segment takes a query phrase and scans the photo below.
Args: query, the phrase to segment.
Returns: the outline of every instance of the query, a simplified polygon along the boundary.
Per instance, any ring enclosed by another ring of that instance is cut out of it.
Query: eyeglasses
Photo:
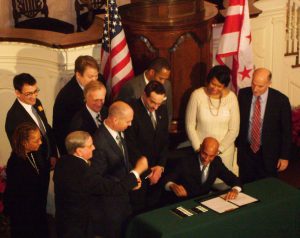
[[[40,92],[40,90],[38,87],[35,91],[31,92],[25,92],[27,93],[20,92],[26,97],[30,97],[36,95]]]

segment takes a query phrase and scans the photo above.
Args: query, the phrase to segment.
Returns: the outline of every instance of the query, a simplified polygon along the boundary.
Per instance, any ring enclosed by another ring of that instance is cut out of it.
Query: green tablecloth
[[[170,210],[180,205],[186,208],[191,208],[197,205],[194,199],[175,204],[145,213],[135,217],[130,223],[127,230],[126,237],[131,238],[137,237],[139,238],[172,237],[185,238],[183,237],[212,238],[216,237],[221,238],[227,237],[234,238],[276,238],[280,237],[289,238],[300,238],[300,191],[274,178],[269,178],[244,185],[243,192],[259,199],[259,202],[250,204],[230,212],[219,214],[210,210],[206,213],[196,214],[191,217],[181,218],[173,214]]]

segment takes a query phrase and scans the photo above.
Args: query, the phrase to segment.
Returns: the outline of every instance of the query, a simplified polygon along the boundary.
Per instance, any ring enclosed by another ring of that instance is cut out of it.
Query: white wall
[[[31,74],[37,79],[39,88],[41,89],[39,96],[44,106],[46,114],[50,124],[52,124],[52,110],[55,98],[60,88],[72,77],[74,70],[74,60],[80,55],[92,55],[99,63],[100,49],[99,45],[89,45],[82,47],[73,48],[65,50],[59,50],[37,45],[24,43],[0,42],[0,103],[1,101],[0,114],[0,165],[5,164],[8,158],[10,152],[10,148],[8,140],[6,136],[4,127],[5,123],[6,114],[15,99],[15,95],[12,82],[14,76],[19,73],[26,72]]]

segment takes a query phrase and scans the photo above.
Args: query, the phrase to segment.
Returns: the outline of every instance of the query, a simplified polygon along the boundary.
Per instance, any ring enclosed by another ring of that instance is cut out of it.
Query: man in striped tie
[[[80,130],[88,132],[92,136],[106,118],[108,113],[108,108],[104,105],[106,94],[106,88],[100,81],[96,80],[90,82],[85,86],[83,91],[84,97],[85,105],[82,106],[80,110],[76,112],[76,113],[72,119],[69,128],[69,132]]]
[[[267,177],[276,177],[278,172],[285,170],[288,165],[291,143],[291,109],[289,99],[277,90],[270,88],[272,74],[268,69],[260,68],[254,71],[251,87],[244,88],[239,91],[238,99],[239,101],[241,122],[239,135],[236,142],[238,149],[238,161],[240,177],[243,183],[246,183]]]

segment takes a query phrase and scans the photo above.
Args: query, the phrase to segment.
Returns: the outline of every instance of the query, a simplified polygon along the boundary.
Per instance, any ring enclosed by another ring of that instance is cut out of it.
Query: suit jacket
[[[76,156],[70,155],[66,155],[61,158],[56,165],[53,180],[54,180],[56,212],[57,229],[59,237],[80,237],[84,238],[88,237],[92,237],[91,222],[91,217],[90,210],[92,195],[113,195],[117,196],[126,193],[135,186],[137,185],[137,180],[133,174],[128,174],[121,182],[116,182],[112,180],[106,179],[99,174],[84,161]]]
[[[97,129],[98,128],[92,116],[85,105],[74,115],[74,116],[71,121],[70,126],[69,132],[75,131],[78,130],[86,131],[87,132],[91,134],[89,135],[93,135]],[[102,123],[107,116],[108,114],[108,111],[106,107],[104,106],[100,112],[101,117],[102,121]]]
[[[121,150],[103,123],[95,132],[93,139],[95,147],[93,160],[92,163],[92,167],[98,171],[103,177],[113,181],[118,182],[125,178],[128,174],[131,168],[130,164],[126,166],[125,159]],[[98,233],[108,237],[114,237],[119,235],[112,235],[116,233],[120,234],[122,225],[130,214],[131,212],[131,207],[129,201],[129,196],[127,192],[118,196],[102,195],[104,196],[95,196],[93,203],[93,217],[95,225],[99,228]],[[124,148],[127,159],[128,157],[126,143]]]
[[[289,159],[291,146],[291,109],[289,101],[287,97],[275,89],[269,88],[267,102],[263,121],[262,130],[261,145],[264,162],[267,170],[272,171],[276,170],[277,162],[279,158],[284,159]],[[239,150],[244,150],[249,144],[248,138],[249,122],[252,98],[253,95],[250,87],[239,90],[238,98],[240,110],[240,131],[236,141],[236,144]],[[238,163],[240,163],[243,158],[238,158]]]
[[[132,101],[131,105],[134,111],[134,116],[131,127],[128,127],[125,133],[126,140],[128,147],[130,161],[133,166],[140,156],[147,156],[149,168],[158,165],[165,167],[166,162],[168,153],[168,118],[166,106],[162,105],[155,111],[157,124],[156,129],[154,129],[149,115],[147,110],[144,105],[140,98]]]
[[[16,127],[22,123],[27,122],[31,122],[35,124],[37,124],[35,122],[25,109],[19,102],[17,98],[12,106],[9,110],[7,114],[5,125],[5,127],[6,133],[11,144],[12,144],[12,139],[13,133]],[[57,157],[57,152],[56,145],[52,129],[48,123],[44,110],[40,101],[40,100],[37,99],[36,103],[34,106],[44,125],[46,129],[46,133],[48,138],[49,144],[47,142],[45,137],[42,137],[42,145],[41,145],[39,150],[42,156],[43,159],[44,157],[44,162],[48,160],[49,156],[52,156]],[[48,164],[44,164],[43,166],[48,166]]]
[[[136,99],[140,98],[144,91],[144,89],[146,85],[144,78],[144,73],[143,73],[125,83],[121,89],[118,96],[118,99],[126,102],[130,102],[130,99]],[[166,80],[165,84],[164,85],[166,92],[167,102],[166,100],[168,115],[169,121],[171,121],[173,117],[172,113],[173,113],[172,89],[170,80]]]
[[[200,165],[197,153],[190,153],[189,157],[180,159],[174,171],[170,172],[163,180],[164,185],[170,181],[183,185],[186,190],[188,194],[188,198],[201,195],[207,194],[211,189],[213,184],[217,178],[222,179],[227,185],[232,186],[237,186],[241,187],[241,183],[239,179],[229,170],[226,167],[223,163],[220,157],[218,156],[211,162],[209,167],[207,180],[202,184],[201,181],[201,174]]]
[[[61,154],[66,154],[66,151],[64,143],[65,138],[68,133],[70,123],[72,119],[76,112],[80,110],[80,109],[84,104],[84,98],[83,91],[79,85],[74,75],[71,80],[61,89],[57,96],[55,100],[53,111],[53,127],[58,146],[59,150]]]

